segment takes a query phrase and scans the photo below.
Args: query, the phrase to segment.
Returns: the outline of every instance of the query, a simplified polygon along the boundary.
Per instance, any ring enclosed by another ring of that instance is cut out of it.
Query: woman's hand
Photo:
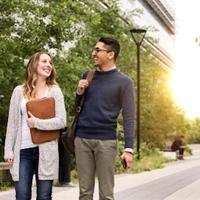
[[[8,162],[9,166],[11,167],[13,164],[13,159],[7,159],[4,161]]]
[[[34,128],[35,123],[36,119],[37,118],[33,115],[32,114],[29,110],[28,114],[29,118],[27,119],[27,123],[29,127],[30,128]]]

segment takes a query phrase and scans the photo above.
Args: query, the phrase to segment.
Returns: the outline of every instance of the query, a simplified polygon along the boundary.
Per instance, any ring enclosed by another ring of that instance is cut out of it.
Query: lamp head
[[[130,31],[134,41],[136,44],[137,45],[141,45],[147,31],[148,30],[142,29],[131,29]]]
[[[148,31],[144,29],[132,29],[130,30],[131,34],[138,33],[140,34],[145,33]]]

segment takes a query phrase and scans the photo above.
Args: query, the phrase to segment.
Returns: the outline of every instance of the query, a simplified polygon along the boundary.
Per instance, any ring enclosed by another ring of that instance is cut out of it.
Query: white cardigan
[[[12,177],[14,181],[19,181],[19,170],[20,152],[20,148],[22,136],[22,126],[20,110],[20,104],[22,99],[23,93],[23,86],[21,85],[15,88],[12,94],[9,111],[5,143],[4,152],[4,159],[10,159],[8,158],[14,159],[13,165],[10,170]],[[39,163],[38,174],[40,180],[52,180],[58,178],[58,163],[59,159],[58,152],[58,144],[57,139],[53,141],[44,143],[39,145]],[[66,126],[66,112],[64,102],[64,98],[60,88],[57,85],[51,88],[49,95],[55,98],[55,107],[56,115],[54,118],[45,120],[37,119],[35,123],[35,127],[42,130],[52,130],[61,129]]]

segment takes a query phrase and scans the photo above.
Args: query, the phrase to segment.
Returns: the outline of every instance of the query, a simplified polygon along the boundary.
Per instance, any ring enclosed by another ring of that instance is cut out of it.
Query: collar
[[[99,69],[101,68],[97,67],[96,69],[97,71],[104,72],[110,71],[117,68],[116,67],[115,64],[113,67],[109,68],[110,69],[103,71]]]

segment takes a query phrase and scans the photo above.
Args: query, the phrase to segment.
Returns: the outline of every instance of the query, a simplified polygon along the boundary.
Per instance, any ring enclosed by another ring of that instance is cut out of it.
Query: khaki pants
[[[117,140],[107,140],[85,139],[76,137],[75,142],[75,146],[76,162],[78,173],[80,193],[79,200],[92,200],[93,196],[95,180],[95,174],[97,175],[99,183],[99,200],[113,200],[114,198],[113,194],[114,182],[114,172],[115,160],[117,152]]]

